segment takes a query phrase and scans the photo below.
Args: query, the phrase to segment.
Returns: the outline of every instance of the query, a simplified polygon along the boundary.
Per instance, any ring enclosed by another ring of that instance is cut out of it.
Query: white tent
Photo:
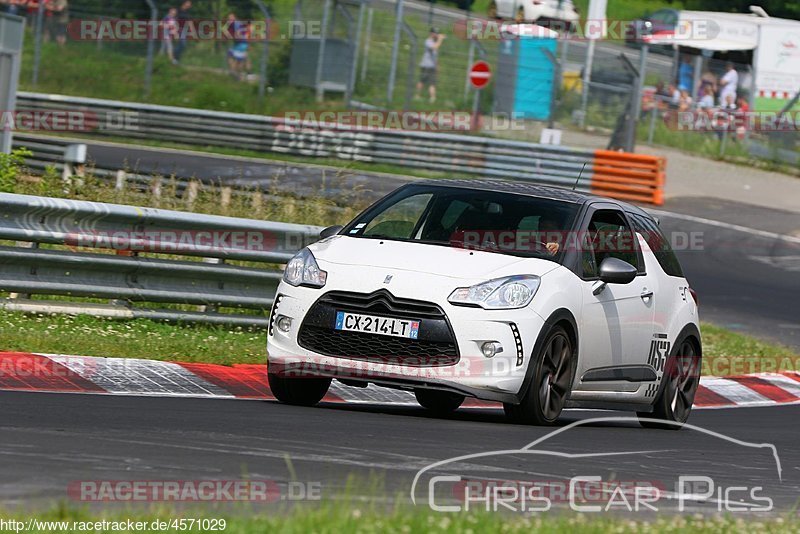
[[[800,89],[800,21],[747,14],[726,13],[705,11],[680,11],[678,23],[674,33],[660,33],[647,38],[648,44],[672,45],[694,48],[711,52],[742,51],[753,50],[753,62],[754,78],[753,97],[788,99]]]

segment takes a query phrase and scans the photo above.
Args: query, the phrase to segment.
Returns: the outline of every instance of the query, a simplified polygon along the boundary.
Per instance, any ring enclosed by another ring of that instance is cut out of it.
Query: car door
[[[634,378],[643,376],[648,360],[654,329],[653,325],[655,313],[654,301],[656,292],[655,281],[646,271],[638,241],[624,212],[612,204],[594,204],[585,217],[581,232],[582,251],[581,272],[582,311],[580,321],[580,352],[578,375],[582,379],[577,389],[634,391],[640,386]],[[638,273],[634,281],[628,284],[603,284],[598,277],[600,264],[606,257],[615,257],[636,266]]]

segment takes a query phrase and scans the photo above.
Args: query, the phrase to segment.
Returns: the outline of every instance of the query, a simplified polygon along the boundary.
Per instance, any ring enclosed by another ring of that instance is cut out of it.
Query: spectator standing
[[[38,8],[39,0],[28,0],[26,1],[20,2],[20,6],[26,10],[26,23],[30,28],[35,28],[36,21],[38,14]]]
[[[19,11],[20,0],[0,0],[0,6],[2,6],[2,11],[11,15],[18,15]]]
[[[52,11],[52,16],[48,19],[50,36],[61,46],[66,45],[67,33],[67,29],[69,22],[69,11],[68,0],[51,0],[49,7]]]
[[[185,0],[181,5],[177,12],[178,39],[177,43],[174,47],[174,58],[176,62],[180,62],[185,51],[187,43],[186,33],[187,31],[186,27],[191,23],[191,17],[190,13],[192,6],[192,0]]]
[[[230,13],[228,17],[231,32],[233,36],[233,43],[231,47],[228,51],[228,61],[230,73],[239,80],[245,80],[249,66],[248,56],[249,40],[249,27],[247,23],[243,21],[239,21],[234,13]]]
[[[162,54],[166,53],[169,59],[173,64],[177,64],[177,60],[174,53],[174,46],[175,42],[178,37],[178,32],[177,9],[173,7],[169,9],[168,14],[161,20],[161,48],[159,53]]]
[[[692,92],[693,83],[694,69],[691,64],[691,60],[689,56],[684,56],[681,65],[679,66],[678,83],[678,90],[683,91]]]
[[[3,6],[3,11],[11,15],[19,15],[19,8],[25,4],[25,0],[0,0],[0,5]]]
[[[424,86],[428,86],[429,96],[429,102],[434,103],[436,99],[436,81],[438,66],[438,51],[445,37],[436,27],[430,29],[430,33],[424,44],[424,51],[422,59],[419,65],[421,72],[420,79],[417,85],[417,97],[418,99]]]
[[[728,104],[729,98],[731,102],[735,102],[737,94],[738,80],[738,74],[734,67],[733,63],[729,62],[726,65],[726,72],[720,80],[720,86],[721,86],[719,98],[720,105],[724,107]]]

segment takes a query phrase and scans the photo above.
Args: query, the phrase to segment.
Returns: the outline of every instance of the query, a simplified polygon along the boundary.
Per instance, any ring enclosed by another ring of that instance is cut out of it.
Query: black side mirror
[[[617,258],[611,257],[606,257],[601,263],[599,271],[599,277],[602,282],[618,284],[626,284],[630,283],[636,278],[637,272],[637,268],[627,262]]]
[[[333,225],[335,226],[330,226],[324,229],[320,233],[320,238],[324,239],[330,237],[339,233],[343,229],[343,225]]]

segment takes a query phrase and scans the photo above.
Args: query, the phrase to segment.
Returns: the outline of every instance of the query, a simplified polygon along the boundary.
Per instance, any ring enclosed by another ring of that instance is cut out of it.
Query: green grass
[[[703,374],[720,376],[745,374],[759,372],[800,371],[800,356],[791,348],[768,342],[748,335],[705,323],[702,329],[704,355]]]
[[[279,115],[286,111],[334,110],[344,108],[343,95],[331,92],[322,103],[317,103],[312,89],[288,85],[291,44],[287,39],[274,39],[269,43],[268,94],[263,100],[257,96],[257,83],[239,82],[226,73],[225,56],[229,43],[190,42],[180,67],[172,66],[164,56],[157,56],[154,67],[151,94],[144,95],[145,43],[107,43],[100,49],[93,43],[72,41],[62,48],[53,43],[43,43],[38,84],[32,84],[33,48],[30,44],[24,48],[20,88],[24,90],[244,113]],[[362,83],[359,69],[355,93],[355,99],[390,109],[401,109],[404,102],[409,60],[413,65],[412,84],[416,83],[423,42],[428,32],[427,14],[410,12],[405,19],[419,40],[415,56],[410,58],[411,41],[404,37],[400,47],[394,98],[388,103],[387,92],[395,18],[392,10],[376,9],[374,13],[366,78]],[[438,104],[430,104],[424,99],[414,102],[414,109],[470,109],[471,97],[463,97],[469,42],[452,35],[452,27],[445,28],[450,35],[441,50],[438,87],[440,96]],[[271,6],[282,32],[288,29],[286,21],[292,19],[293,2],[279,0]],[[254,42],[250,48],[252,72],[258,73],[262,46]],[[322,2],[311,2],[304,7],[309,21],[320,17]],[[497,42],[488,42],[490,57],[494,57]],[[29,30],[25,43],[31,43],[34,37]]]
[[[85,509],[75,509],[64,505],[35,515],[25,514],[0,514],[0,517],[26,521],[31,518],[41,521],[67,521],[72,531],[73,521],[143,521],[151,524],[155,520],[167,521],[178,518],[202,518],[225,519],[226,534],[273,533],[289,534],[330,533],[376,534],[381,533],[429,533],[433,534],[495,532],[510,534],[548,533],[555,534],[578,532],[589,534],[613,532],[623,534],[632,533],[711,533],[748,534],[752,532],[785,533],[796,532],[800,526],[797,517],[777,518],[751,518],[666,515],[650,519],[552,512],[546,515],[518,515],[495,513],[436,513],[426,508],[398,505],[387,509],[357,501],[347,503],[339,502],[327,503],[314,508],[297,507],[290,511],[259,511],[236,515],[226,511],[215,514],[207,509],[174,509],[163,507],[145,511],[127,511],[91,512]],[[54,528],[39,528],[31,532],[59,532]],[[109,528],[101,529],[94,532],[112,532]],[[186,532],[201,532],[197,528]],[[124,529],[113,532],[130,532]],[[162,532],[178,532],[171,529]]]
[[[200,325],[175,325],[155,322],[144,319],[127,320],[98,318],[87,316],[25,314],[0,310],[0,350],[10,351],[72,354],[76,355],[150,359],[166,361],[205,362],[227,365],[238,363],[265,363],[266,336],[264,330]],[[704,355],[703,374],[720,376],[764,371],[793,370],[800,369],[800,357],[791,349],[705,323],[703,327]]]
[[[202,325],[177,325],[155,322],[146,319],[124,320],[105,319],[87,316],[25,314],[0,310],[0,350],[7,351],[47,353],[124,358],[138,358],[165,361],[202,362],[230,365],[237,363],[266,363],[266,334],[264,330]]]
[[[732,132],[727,132],[727,138],[723,151],[721,139],[713,132],[684,131],[668,127],[661,118],[656,116],[653,139],[653,144],[671,147],[690,153],[718,160],[734,159],[738,161],[752,159],[744,143],[736,139],[736,134]],[[649,133],[651,120],[649,113],[639,124],[637,131],[638,142],[647,142]]]

